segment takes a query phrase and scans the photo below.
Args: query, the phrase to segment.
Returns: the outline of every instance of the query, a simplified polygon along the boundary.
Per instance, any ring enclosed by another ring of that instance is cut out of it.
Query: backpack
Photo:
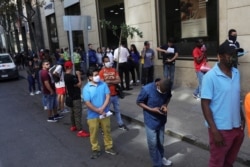
[[[59,82],[61,77],[61,74],[55,73],[54,72],[57,66],[58,65],[53,65],[55,66],[52,66],[49,70],[50,75],[55,83]]]

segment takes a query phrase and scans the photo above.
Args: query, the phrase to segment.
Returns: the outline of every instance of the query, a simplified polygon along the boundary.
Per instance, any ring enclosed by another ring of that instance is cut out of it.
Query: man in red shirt
[[[42,69],[40,73],[41,81],[43,88],[43,93],[46,103],[47,104],[45,104],[48,111],[48,117],[47,122],[57,122],[59,118],[60,119],[64,117],[64,116],[57,113],[57,101],[56,96],[57,98],[55,91],[55,86],[51,79],[51,77],[49,73],[50,64],[48,60],[43,60],[42,65]]]
[[[200,100],[200,96],[202,84],[202,80],[204,73],[200,70],[202,69],[200,69],[203,64],[206,63],[206,57],[205,53],[202,49],[202,48],[204,44],[202,39],[198,39],[196,42],[196,46],[193,50],[193,53],[192,53],[194,60],[194,66],[198,80],[198,87],[194,90],[193,95],[193,97],[197,99],[198,100]]]
[[[129,130],[123,122],[121,118],[119,103],[119,98],[117,94],[116,88],[116,84],[118,84],[122,81],[121,80],[118,73],[115,68],[112,68],[112,64],[110,61],[108,56],[103,56],[102,59],[103,65],[104,65],[102,69],[99,73],[99,75],[101,79],[102,80],[108,84],[110,91],[110,96],[111,94],[109,106],[112,104],[113,104],[115,115],[120,129],[125,130]]]

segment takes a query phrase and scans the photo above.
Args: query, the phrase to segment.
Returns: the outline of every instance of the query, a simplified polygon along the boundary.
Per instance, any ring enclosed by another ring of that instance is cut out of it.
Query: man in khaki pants
[[[90,136],[90,141],[92,148],[92,154],[91,159],[95,159],[99,157],[101,155],[100,146],[98,142],[98,141],[99,125],[103,131],[104,144],[105,148],[105,152],[112,155],[116,155],[117,154],[113,149],[113,141],[111,136],[110,119],[109,115],[110,113],[108,105],[109,104],[110,96],[110,91],[106,83],[101,81],[99,76],[98,69],[94,67],[90,67],[90,68],[87,72],[87,76],[89,81],[84,87],[82,93],[85,103],[87,107],[87,116],[89,128]]]

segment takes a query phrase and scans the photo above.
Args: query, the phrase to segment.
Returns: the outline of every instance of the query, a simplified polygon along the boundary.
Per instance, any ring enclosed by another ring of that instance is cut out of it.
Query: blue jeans
[[[123,125],[124,124],[121,118],[120,110],[119,103],[119,97],[117,96],[111,96],[110,98],[109,109],[112,103],[114,110],[116,119],[119,125]]]
[[[149,147],[149,152],[151,159],[153,162],[153,166],[156,167],[162,167],[162,159],[164,156],[164,137],[165,125],[162,126],[159,130],[155,130],[151,129],[145,125],[146,133],[147,137],[148,149]]]
[[[193,93],[198,96],[200,97],[201,95],[202,81],[204,74],[204,73],[200,71],[196,71],[196,73],[198,81],[198,85],[196,89],[195,89]]]
[[[174,63],[173,65],[165,64],[164,63],[163,69],[164,67],[163,71],[164,69],[164,77],[170,79],[171,83],[171,89],[173,87],[174,79],[175,67]]]
[[[46,105],[48,109],[48,110],[52,110],[57,109],[57,95],[56,94],[50,95],[46,95],[45,93],[44,97],[45,99],[44,100],[46,101]]]
[[[32,75],[28,75],[27,79],[29,84],[29,92],[34,92],[35,90],[35,80]]]

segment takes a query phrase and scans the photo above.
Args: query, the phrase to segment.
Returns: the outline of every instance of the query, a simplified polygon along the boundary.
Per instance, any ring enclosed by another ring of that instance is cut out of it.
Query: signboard
[[[51,0],[47,0],[45,1],[44,12],[45,16],[47,16],[55,13],[55,11],[54,2],[49,1]]]
[[[181,30],[182,28],[181,37],[184,38],[203,37],[207,36],[207,26],[206,7],[206,0],[181,0],[180,4],[181,20]]]

